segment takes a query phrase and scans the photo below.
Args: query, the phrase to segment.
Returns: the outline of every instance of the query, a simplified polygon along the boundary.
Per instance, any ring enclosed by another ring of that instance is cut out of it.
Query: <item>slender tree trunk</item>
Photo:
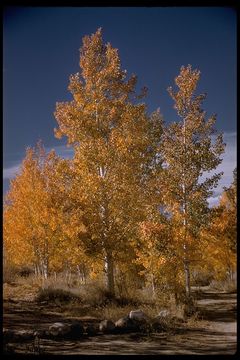
[[[228,273],[229,277],[228,275],[230,281],[234,280],[233,279],[233,271],[231,267],[231,266],[230,264],[228,270],[229,268]]]
[[[152,272],[151,276],[152,290],[152,294],[154,299],[156,294],[155,287],[155,282],[154,275]]]
[[[44,244],[44,248],[43,265],[43,275],[45,279],[47,279],[49,274],[49,257],[48,244],[48,240],[46,239]]]
[[[185,282],[185,289],[186,297],[189,298],[190,296],[190,273],[189,262],[188,257],[186,239],[187,241],[187,204],[186,189],[185,168],[183,168],[183,187],[182,185],[183,191],[183,197],[184,195],[183,202],[183,213],[184,217],[183,221],[184,233],[184,246],[183,244],[184,252],[184,262]],[[186,160],[186,137],[185,118],[184,116],[183,130],[184,134],[183,134],[184,154]]]
[[[38,277],[42,274],[41,273],[39,263],[36,263],[34,267],[35,269],[35,276]]]
[[[42,267],[42,271],[44,279],[47,279],[48,277],[48,259],[44,259],[43,262]]]
[[[111,252],[107,251],[106,261],[107,267],[107,284],[108,290],[111,294],[113,296],[115,295],[115,291],[114,276],[114,263],[113,259],[112,254]]]
[[[191,293],[190,284],[190,271],[189,264],[188,260],[185,259],[184,263],[185,279],[185,291],[187,298],[189,298]]]

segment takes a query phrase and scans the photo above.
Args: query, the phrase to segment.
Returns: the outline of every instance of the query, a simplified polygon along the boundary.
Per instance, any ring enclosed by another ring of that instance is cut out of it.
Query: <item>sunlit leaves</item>
[[[122,69],[118,50],[103,42],[102,32],[99,28],[96,33],[85,37],[80,52],[80,71],[70,76],[68,89],[73,97],[71,101],[56,103],[55,117],[58,125],[54,131],[57,138],[66,137],[68,146],[72,146],[74,154],[72,159],[61,159],[53,151],[47,154],[41,144],[27,150],[20,173],[12,182],[4,206],[4,245],[14,262],[20,264],[28,262],[51,270],[60,270],[65,266],[71,269],[81,266],[93,277],[97,276],[110,260],[124,276],[140,269],[153,284],[166,282],[176,290],[182,283],[184,262],[209,262],[209,253],[219,258],[218,267],[224,260],[225,255],[233,260],[236,211],[236,185],[226,189],[221,200],[221,211],[214,215],[209,229],[210,211],[207,200],[223,174],[217,173],[202,179],[202,175],[215,169],[221,162],[221,156],[224,150],[222,134],[213,138],[216,115],[207,119],[202,107],[206,94],[195,95],[201,72],[189,66],[181,68],[180,73],[175,80],[177,91],[168,88],[181,121],[163,125],[160,109],[149,115],[146,104],[137,102],[146,95],[145,87],[140,95],[136,94],[137,77],[133,75],[128,79],[126,71]]]
[[[133,240],[136,235],[139,221],[144,219],[145,208],[144,204],[148,196],[151,173],[157,167],[154,160],[157,155],[159,139],[161,132],[162,120],[159,113],[149,119],[146,113],[146,104],[137,104],[131,100],[132,95],[136,99],[135,89],[137,78],[133,75],[127,80],[127,72],[121,69],[121,65],[118,50],[113,48],[109,43],[105,45],[102,38],[102,32],[99,28],[96,33],[83,39],[83,45],[80,51],[80,72],[70,76],[69,89],[73,96],[72,102],[57,103],[55,116],[60,128],[54,133],[58,136],[66,136],[68,143],[74,145],[74,156],[72,162],[73,181],[71,194],[73,199],[80,199],[84,207],[83,221],[87,231],[87,235],[78,239],[87,253],[105,258],[110,252],[115,260],[121,262],[128,252],[134,255]]]

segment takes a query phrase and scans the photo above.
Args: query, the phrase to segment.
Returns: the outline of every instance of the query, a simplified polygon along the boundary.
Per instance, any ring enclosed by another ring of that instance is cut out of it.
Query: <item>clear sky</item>
[[[178,74],[181,66],[190,64],[201,71],[201,79],[199,83],[198,91],[207,93],[207,98],[203,106],[209,116],[213,113],[217,113],[217,128],[224,133],[224,139],[227,144],[226,153],[220,169],[224,170],[225,174],[215,194],[216,198],[209,201],[215,203],[222,186],[229,186],[232,179],[232,172],[236,164],[236,79],[236,12],[231,8],[223,7],[79,7],[7,7],[4,12],[3,27],[3,179],[3,192],[8,189],[9,179],[13,177],[24,156],[26,147],[35,145],[40,137],[47,149],[55,148],[62,156],[70,156],[71,152],[64,147],[66,140],[58,140],[54,138],[53,128],[57,125],[53,114],[56,102],[71,100],[71,95],[67,90],[69,75],[79,71],[79,49],[82,45],[82,38],[95,32],[97,28],[102,27],[104,40],[118,48],[123,68],[127,70],[129,75],[135,73],[139,80],[139,88],[146,85],[149,89],[146,101],[150,112],[159,107],[166,123],[177,120],[172,100],[166,90],[168,86],[174,85],[174,79]]]

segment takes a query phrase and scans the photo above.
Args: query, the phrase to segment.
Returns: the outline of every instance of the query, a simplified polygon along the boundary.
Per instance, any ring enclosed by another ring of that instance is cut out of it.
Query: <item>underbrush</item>
[[[3,269],[3,284],[11,284],[15,282],[16,280],[17,275],[17,271],[15,267],[11,266],[4,266]]]
[[[233,293],[237,292],[237,284],[236,280],[232,280],[226,279],[221,281],[213,280],[210,284],[209,288],[213,290],[215,290],[229,293]]]
[[[207,270],[197,268],[199,269],[193,269],[192,274],[191,282],[191,286],[198,287],[205,286],[209,286],[214,277],[213,273]]]
[[[43,279],[30,274],[26,276],[16,274],[16,281],[14,285],[5,285],[4,293],[7,293],[7,299],[13,298],[17,300],[26,299],[30,301],[36,301],[39,303],[44,303],[48,306],[58,306],[64,316],[73,316],[77,317],[86,316],[91,316],[100,319],[109,319],[116,321],[120,318],[127,316],[131,310],[141,309],[146,314],[149,319],[153,319],[158,315],[161,310],[168,310],[171,314],[171,316],[164,318],[162,326],[167,329],[174,328],[175,324],[174,318],[185,320],[186,316],[194,321],[194,315],[195,311],[193,302],[187,304],[182,300],[177,303],[171,291],[160,289],[156,289],[154,296],[151,288],[147,288],[137,289],[132,287],[128,290],[128,294],[119,293],[116,288],[116,296],[112,296],[107,289],[103,280],[91,280],[86,284],[80,283],[76,277],[72,276],[72,282],[63,274],[58,274],[58,276],[51,276],[47,279]]]
[[[35,300],[38,302],[61,302],[67,302],[74,301],[81,302],[81,298],[69,291],[63,290],[64,289],[44,288],[40,288],[38,292]]]

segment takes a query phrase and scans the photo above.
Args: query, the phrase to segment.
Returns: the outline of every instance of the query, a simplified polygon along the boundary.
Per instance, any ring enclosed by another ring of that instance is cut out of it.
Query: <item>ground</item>
[[[219,292],[211,290],[207,287],[203,287],[197,294],[197,299],[198,317],[200,321],[191,321],[178,327],[172,332],[155,333],[150,336],[133,333],[124,335],[102,335],[91,337],[84,337],[79,340],[70,341],[68,340],[55,341],[46,339],[40,339],[40,343],[38,349],[43,354],[87,355],[91,354],[108,355],[125,355],[129,354],[146,355],[176,355],[183,354],[220,355],[233,354],[237,351],[236,322],[236,294]],[[15,300],[4,300],[3,321],[4,328],[9,329],[47,329],[50,324],[59,321],[73,320],[73,317],[69,318],[64,317],[59,310],[59,306],[54,307],[45,303],[40,305],[33,301]],[[15,351],[19,353],[30,353],[34,351],[31,342],[15,343],[14,346]],[[75,320],[80,320],[84,323],[96,322],[100,320],[86,315],[79,317],[74,317]]]

